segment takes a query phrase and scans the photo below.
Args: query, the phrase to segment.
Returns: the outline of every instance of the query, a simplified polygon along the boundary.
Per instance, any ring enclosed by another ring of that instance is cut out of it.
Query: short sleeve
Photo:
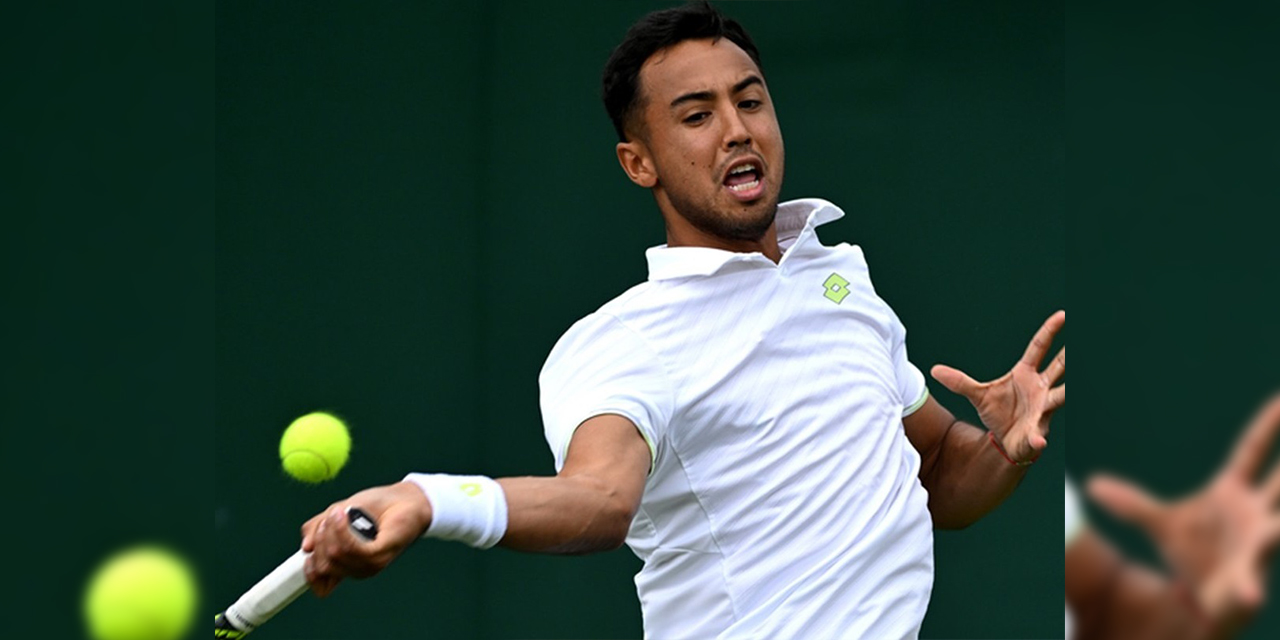
[[[672,414],[673,392],[665,369],[657,356],[639,335],[608,314],[595,313],[579,321],[564,334],[550,353],[539,377],[541,409],[546,439],[554,457],[557,472],[563,467],[570,442],[578,426],[592,417],[607,414],[621,415],[633,423],[647,442],[651,456],[651,469],[657,455],[657,449]]]
[[[906,329],[895,315],[893,319],[893,340],[892,357],[898,389],[903,405],[903,417],[909,416],[923,406],[928,398],[928,391],[923,374],[908,358],[906,343]]]
[[[1084,521],[1083,510],[1079,496],[1069,477],[1065,480],[1065,545],[1070,546],[1084,528]]]

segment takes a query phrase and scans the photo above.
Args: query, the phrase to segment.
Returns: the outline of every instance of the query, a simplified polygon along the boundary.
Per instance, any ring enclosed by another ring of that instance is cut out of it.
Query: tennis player
[[[604,103],[618,135],[617,158],[628,179],[651,193],[665,224],[668,243],[648,250],[649,278],[572,326],[550,352],[540,376],[542,417],[556,476],[507,478],[412,473],[399,483],[359,492],[303,525],[303,549],[313,551],[305,572],[314,592],[325,596],[344,578],[373,576],[421,536],[542,553],[575,554],[609,550],[627,544],[645,563],[636,581],[647,638],[917,638],[933,583],[933,527],[965,528],[1008,497],[1046,445],[1051,415],[1065,403],[1065,348],[1041,368],[1066,312],[1056,312],[1038,329],[1021,359],[1000,379],[981,383],[948,366],[933,367],[934,379],[973,402],[985,428],[960,422],[928,393],[924,377],[908,358],[905,328],[874,288],[860,247],[821,242],[818,228],[844,215],[835,204],[816,198],[779,203],[785,163],[783,140],[757,47],[740,25],[700,2],[653,13],[636,22],[608,60],[603,76]],[[373,545],[358,544],[340,519],[345,505],[358,506],[378,518],[382,533]]]
[[[1169,564],[1169,574],[1124,559],[1117,550],[1085,523],[1079,497],[1069,479],[1066,490],[1066,556],[1067,638],[1082,640],[1223,640],[1236,636],[1263,603],[1271,558],[1280,540],[1280,466],[1262,474],[1266,457],[1280,430],[1280,394],[1257,414],[1222,471],[1197,493],[1172,503],[1164,503],[1131,483],[1107,475],[1092,479],[1088,487],[1092,498],[1115,515],[1142,528]]]

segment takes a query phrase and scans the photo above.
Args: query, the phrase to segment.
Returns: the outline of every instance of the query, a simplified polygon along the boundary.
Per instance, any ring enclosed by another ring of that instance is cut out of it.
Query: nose
[[[733,149],[739,146],[750,146],[752,141],[748,130],[736,109],[731,109],[723,120],[725,124],[724,137],[724,141],[726,149]]]

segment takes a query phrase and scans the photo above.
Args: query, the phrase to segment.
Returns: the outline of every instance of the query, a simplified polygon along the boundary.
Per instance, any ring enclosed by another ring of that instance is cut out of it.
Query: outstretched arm
[[[1257,414],[1222,471],[1197,493],[1176,502],[1165,503],[1135,485],[1106,475],[1094,478],[1088,486],[1092,498],[1115,515],[1144,529],[1170,568],[1167,574],[1126,562],[1099,537],[1089,533],[1068,548],[1066,560],[1067,598],[1081,624],[1081,638],[1154,638],[1219,640],[1234,637],[1262,604],[1272,556],[1280,540],[1280,466],[1263,475],[1266,457],[1280,430],[1280,395]]]
[[[1006,499],[1025,475],[1026,469],[1046,446],[1051,417],[1066,401],[1065,383],[1055,386],[1065,373],[1065,346],[1041,372],[1040,367],[1057,333],[1065,324],[1065,311],[1059,311],[1051,316],[1036,333],[1021,358],[1008,373],[996,380],[980,383],[959,370],[942,365],[934,366],[931,375],[950,390],[965,396],[977,410],[986,430],[956,420],[952,414],[931,398],[917,411],[903,420],[906,435],[922,456],[920,479],[929,493],[929,507],[935,526],[939,528],[962,528],[976,521]]]
[[[622,544],[640,501],[650,463],[650,450],[634,425],[626,419],[610,413],[587,420],[574,433],[562,471],[555,477],[523,477],[498,479],[507,504],[507,527],[499,545],[522,551],[565,554],[578,554],[615,549]],[[316,595],[326,596],[346,577],[365,578],[379,573],[424,533],[432,522],[433,506],[418,486],[407,481],[360,491],[307,521],[302,528],[302,550],[313,552],[304,567],[307,579]],[[342,514],[347,505],[361,508],[379,522],[379,535],[373,542],[358,541],[343,523]]]
[[[1029,466],[1011,464],[992,445],[985,430],[960,421],[930,397],[921,408],[903,420],[907,434],[922,456],[920,478],[929,495],[928,507],[935,527],[941,529],[961,529],[974,523],[1008,497],[1025,475]]]
[[[589,420],[579,427],[570,444],[564,468],[556,477],[505,478],[499,481],[505,491],[510,508],[507,534],[499,545],[520,551],[563,554],[577,554],[616,549],[623,544],[639,504],[650,465],[650,449],[630,420],[614,415],[604,415]]]

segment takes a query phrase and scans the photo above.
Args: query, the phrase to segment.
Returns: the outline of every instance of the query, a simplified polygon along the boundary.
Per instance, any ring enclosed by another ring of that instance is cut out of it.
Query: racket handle
[[[303,570],[305,560],[311,554],[299,550],[257,583],[222,613],[215,616],[215,639],[233,640],[244,637],[278,613],[309,589]],[[350,506],[347,510],[349,525],[354,533],[366,540],[373,540],[377,534],[377,525],[369,515],[357,508]]]

